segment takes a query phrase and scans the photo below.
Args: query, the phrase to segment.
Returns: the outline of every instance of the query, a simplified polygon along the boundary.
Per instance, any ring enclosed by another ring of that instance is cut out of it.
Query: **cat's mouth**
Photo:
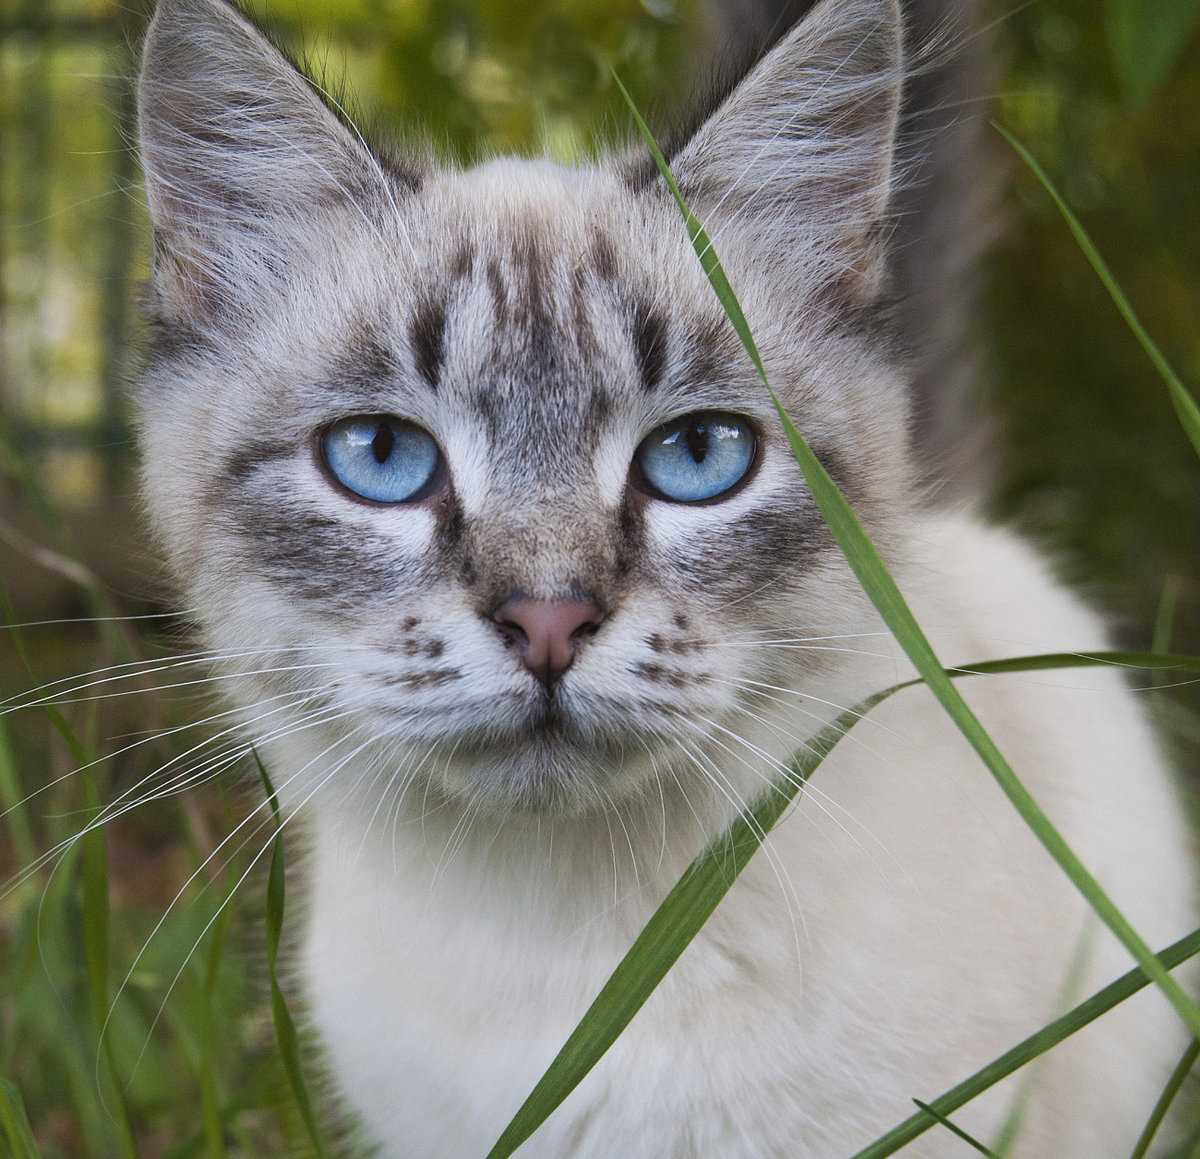
[[[540,760],[552,759],[547,754],[569,754],[573,756],[606,754],[614,742],[594,726],[587,727],[550,690],[529,707],[525,719],[503,734],[491,735],[474,745],[473,749],[482,755],[490,753],[524,752],[537,753]]]
[[[551,743],[569,742],[578,731],[555,688],[543,688],[539,697],[530,707],[527,723],[521,732],[528,741],[543,741]]]
[[[577,812],[610,806],[626,782],[640,780],[640,766],[647,760],[647,746],[630,746],[620,737],[579,720],[553,692],[549,692],[529,707],[524,720],[500,732],[495,731],[459,738],[443,768],[442,782],[449,795],[520,812]]]

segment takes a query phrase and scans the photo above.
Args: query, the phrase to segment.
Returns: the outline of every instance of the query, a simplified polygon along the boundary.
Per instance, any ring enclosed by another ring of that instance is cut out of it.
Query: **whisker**
[[[126,662],[93,672],[62,679],[0,702],[0,716],[15,710],[71,703],[88,702],[95,699],[144,694],[145,689],[124,689],[97,697],[77,697],[78,693],[107,684],[195,665],[208,664],[216,660],[231,660],[278,653],[283,649],[255,649],[246,651],[221,653],[200,652],[167,660]],[[248,677],[333,668],[339,666],[333,661],[315,661],[304,664],[278,666],[227,672],[212,672],[194,680],[154,686],[154,691],[158,692]],[[45,695],[58,685],[68,685],[61,692]],[[297,647],[285,651],[307,651],[311,649]],[[71,686],[71,682],[85,679],[85,683]],[[93,676],[101,677],[93,681],[85,678]]]
[[[133,797],[164,770],[162,766],[104,806],[91,822],[47,849],[35,860],[22,868],[0,891],[0,898],[7,896],[52,862],[57,863],[87,834],[116,820],[135,808],[172,796],[212,779],[247,755],[253,746],[249,741],[216,754],[194,769],[183,771],[165,786],[152,792]],[[198,751],[239,731],[240,725],[236,725],[213,737],[207,738],[186,752],[172,758],[168,765],[183,761]],[[276,739],[285,734],[286,729],[274,734],[268,733],[259,743]],[[81,770],[73,770],[52,784],[74,776]],[[50,786],[45,786],[26,797],[26,802]],[[230,710],[221,716],[231,715],[239,710]]]
[[[133,615],[70,617],[33,621],[0,623],[0,631],[20,632],[43,627],[59,627],[71,625],[96,625],[130,623],[159,620],[176,621],[187,612],[168,612],[164,613],[149,613]]]
[[[808,791],[811,778],[800,781],[789,767],[739,734],[711,720],[703,720],[708,727],[727,736],[744,747],[783,780],[797,786],[799,790],[797,797],[806,796],[821,813],[827,817],[868,859],[882,880],[891,888],[888,878],[875,858],[849,829],[823,804],[826,794],[817,795]],[[765,783],[775,787],[771,777],[762,771],[756,763],[752,763],[714,736],[712,741],[745,767],[761,776]],[[858,826],[886,852],[886,848],[864,826]]]
[[[264,799],[220,844],[187,879],[144,941],[111,1002],[100,1032],[102,1042],[120,997],[130,982],[150,944],[162,928],[176,904],[222,848],[231,842],[241,829],[253,821],[258,822],[226,860],[222,868],[228,867],[234,857],[245,849],[253,837],[274,822],[274,812]],[[170,982],[148,1029],[145,1041],[130,1070],[130,1078],[135,1074],[143,1058],[154,1030],[164,1013],[170,997],[190,959],[216,921],[257,864],[273,844],[272,840],[265,842],[233,885],[197,938]],[[291,813],[281,816],[278,827],[273,833],[280,833],[314,796],[350,761],[372,742],[368,739],[326,771]],[[287,787],[349,738],[342,735],[284,781],[282,787]]]
[[[797,916],[802,926],[804,921],[798,895],[783,860],[774,848],[768,831],[750,816],[751,805],[733,788],[732,783],[717,763],[696,744],[686,741],[680,733],[677,740],[699,770],[707,772],[710,782],[733,807],[746,817],[759,840],[759,847],[766,858],[783,896],[792,926],[797,962],[802,961],[800,936],[796,924]],[[704,739],[712,740],[695,721],[681,713],[679,720],[694,730]]]

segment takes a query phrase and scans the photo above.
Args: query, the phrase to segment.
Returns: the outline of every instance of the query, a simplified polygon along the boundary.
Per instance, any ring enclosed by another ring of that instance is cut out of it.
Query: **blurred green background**
[[[171,654],[172,618],[95,626],[78,618],[165,612],[155,566],[138,533],[130,431],[123,393],[137,360],[136,284],[147,272],[148,237],[131,137],[130,68],[145,13],[117,0],[0,0],[0,576],[15,622],[54,621],[0,636],[0,700],[72,674]],[[228,882],[247,865],[208,867],[190,887],[187,879],[246,807],[211,784],[107,827],[113,985],[134,967],[109,1031],[128,1060],[147,1050],[143,1066],[119,1065],[130,1111],[123,1127],[96,1098],[97,1028],[86,1001],[88,970],[78,865],[0,895],[0,1074],[19,1081],[44,1156],[306,1154],[261,1005],[261,979],[200,939]],[[997,417],[991,508],[1052,549],[1066,574],[1113,614],[1125,646],[1148,647],[1158,618],[1160,643],[1200,653],[1200,464],[1180,430],[1163,385],[1125,327],[1046,195],[996,139],[1004,174],[999,239],[985,261],[979,326],[987,354],[986,389]],[[585,157],[604,139],[626,139],[628,119],[608,77],[611,63],[651,111],[685,88],[699,17],[689,0],[263,0],[255,8],[273,35],[355,96],[368,134],[433,141],[445,154],[466,160],[501,148]],[[1034,0],[991,7],[999,61],[994,114],[1037,154],[1078,212],[1149,329],[1190,388],[1200,381],[1200,0]],[[194,687],[154,693],[148,679],[133,696],[63,705],[63,727],[36,709],[0,715],[0,881],[78,828],[88,806],[79,757],[99,758],[194,715]],[[191,742],[173,739],[99,761],[89,773],[102,800],[113,800]],[[1197,698],[1186,691],[1158,701],[1190,774],[1200,750]],[[139,961],[156,916],[184,889],[172,923]],[[198,1101],[218,1108],[219,1130],[197,1128]],[[169,980],[185,964],[161,1014]]]
[[[62,615],[79,605],[80,594],[29,560],[46,518],[28,498],[28,466],[80,540],[88,563],[126,598],[154,598],[128,517],[131,451],[122,392],[136,358],[135,285],[146,269],[147,239],[135,160],[127,145],[132,118],[128,74],[143,15],[116,0],[4,0],[0,28],[0,524],[4,580],[23,615]],[[1046,196],[1014,162],[1000,208],[1002,238],[985,263],[986,303],[980,322],[992,357],[987,385],[999,416],[995,508],[1066,551],[1068,568],[1114,610],[1144,626],[1170,576],[1180,576],[1179,639],[1194,638],[1200,497],[1197,469],[1152,369],[1123,327]],[[627,119],[616,103],[607,65],[616,65],[651,110],[683,89],[698,20],[691,0],[274,0],[257,8],[271,32],[349,92],[384,136],[429,139],[459,159],[512,148],[570,157],[592,152],[598,139],[624,137]],[[1187,382],[1200,380],[1200,57],[1195,36],[1200,0],[1035,0],[1012,11],[993,9],[1000,70],[995,113],[1043,160],[1085,222],[1145,321]]]

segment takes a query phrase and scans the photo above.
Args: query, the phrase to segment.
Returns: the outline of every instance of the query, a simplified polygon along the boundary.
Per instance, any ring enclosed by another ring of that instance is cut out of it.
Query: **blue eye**
[[[420,499],[437,472],[441,459],[437,445],[428,433],[409,422],[387,415],[358,415],[339,420],[324,432],[320,440],[321,453],[329,470],[343,486],[363,498],[381,503],[396,504]]]
[[[640,445],[635,454],[635,463],[654,497],[678,503],[696,503],[717,498],[729,491],[746,477],[755,459],[756,439],[748,419],[718,412],[701,412],[681,417],[656,429]]]

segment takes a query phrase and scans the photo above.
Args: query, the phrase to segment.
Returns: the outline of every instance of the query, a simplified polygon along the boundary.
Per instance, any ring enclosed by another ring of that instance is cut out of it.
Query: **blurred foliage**
[[[273,3],[266,22],[286,45],[302,30],[306,61],[339,99],[348,92],[352,111],[367,110],[359,123],[381,121],[393,131],[402,125],[407,139],[432,142],[440,155],[469,161],[496,152],[546,151],[565,160],[593,153],[596,134],[612,136],[616,103],[609,67],[633,78],[643,98],[679,87],[692,5],[686,0],[559,0],[549,3],[532,0],[439,0],[336,0],[309,8],[301,21],[281,23],[294,6]],[[323,45],[337,45],[327,57]]]
[[[265,839],[241,837],[221,850],[219,834],[234,833],[245,810],[227,792],[201,787],[160,807],[123,808],[132,796],[153,799],[176,780],[195,780],[201,761],[178,762],[205,733],[181,731],[205,706],[195,695],[195,671],[186,667],[168,676],[164,666],[176,651],[152,629],[121,639],[85,623],[64,623],[6,633],[5,644],[31,659],[23,689],[36,691],[43,672],[86,673],[69,690],[49,684],[59,706],[0,713],[0,1073],[20,1090],[42,1159],[152,1157],[300,1155],[290,1144],[294,1111],[255,974],[245,964],[262,956],[254,922],[240,923],[231,934],[222,902]],[[93,791],[115,814],[91,839],[107,845],[105,866],[84,855],[85,844],[73,841],[89,815]],[[208,1148],[199,1108],[207,1091],[220,1111],[222,1149]],[[89,942],[98,924],[108,926],[101,971]],[[104,687],[102,679],[133,659],[143,662],[129,678]],[[25,877],[19,868],[42,867]],[[235,952],[248,937],[257,943]],[[97,985],[109,999],[96,1001]]]
[[[1124,324],[1045,193],[1030,174],[1013,161],[1002,242],[988,266],[993,394],[1003,420],[1002,478],[995,506],[1067,553],[1068,570],[1114,610],[1129,617],[1129,642],[1145,643],[1155,607],[1170,577],[1184,578],[1174,645],[1200,651],[1200,469],[1156,373]],[[1111,0],[1105,9],[1079,0],[1040,0],[1000,21],[997,31],[1005,70],[996,115],[1039,157],[1081,218],[1140,316],[1194,394],[1200,376],[1200,57],[1195,40],[1200,6],[1192,0]]]
[[[0,11],[0,424],[38,461],[48,484],[62,502],[83,508],[123,478],[130,457],[121,394],[129,372],[135,286],[146,275],[147,231],[129,138],[133,121],[129,79],[143,18],[119,0],[6,0]],[[566,160],[593,154],[597,140],[618,133],[610,66],[617,68],[649,106],[683,86],[685,47],[694,37],[691,0],[486,0],[323,0],[318,4],[275,0],[253,8],[259,20],[370,133],[384,140],[396,134],[460,162],[501,151],[544,152]]]
[[[110,589],[145,591],[152,581],[128,579],[130,443],[121,393],[136,337],[134,285],[146,272],[147,234],[129,135],[131,57],[143,19],[122,0],[0,0],[0,581],[23,584],[25,618],[145,608],[145,601]],[[1068,571],[1125,618],[1127,644],[1145,647],[1161,594],[1177,592],[1171,646],[1200,652],[1200,470],[1159,381],[1043,192],[996,141],[995,150],[1008,171],[1002,238],[984,269],[991,392],[1002,422],[994,507],[1064,553]],[[282,44],[305,58],[361,124],[464,161],[507,149],[573,159],[630,133],[607,67],[616,66],[642,108],[656,109],[685,88],[698,4],[666,0],[264,0],[255,9]],[[1037,0],[1019,7],[997,0],[998,115],[1039,157],[1077,210],[1155,338],[1192,389],[1200,380],[1200,0]],[[112,985],[134,967],[109,1029],[129,1067],[121,1078],[141,1156],[301,1154],[301,1133],[272,1044],[261,979],[204,933],[233,869],[187,879],[242,812],[209,784],[109,825]],[[98,1029],[88,1021],[80,859],[68,857],[56,873],[0,897],[0,1072],[17,1080],[45,1157],[122,1154],[113,1123],[96,1099]],[[88,801],[67,744],[38,708],[0,717],[0,879],[78,829]],[[197,713],[194,687],[63,705],[66,723],[92,758],[125,749],[93,769],[101,800],[113,801],[191,743],[182,739],[125,748],[138,738],[172,729]],[[27,635],[37,680],[0,639],[0,699],[60,677],[172,654],[155,632],[98,632],[86,624],[58,624]],[[1195,715],[1177,709],[1175,726],[1200,741]],[[153,923],[181,889],[171,921],[152,939]],[[217,1129],[202,1129],[200,1107],[218,1106]],[[106,585],[80,577],[78,554]]]
[[[1167,81],[1173,68],[1189,47],[1200,12],[1199,0],[1172,0],[1151,4],[1141,0],[1105,0],[1104,22],[1112,65],[1126,104],[1130,109],[1141,109],[1154,98]]]

